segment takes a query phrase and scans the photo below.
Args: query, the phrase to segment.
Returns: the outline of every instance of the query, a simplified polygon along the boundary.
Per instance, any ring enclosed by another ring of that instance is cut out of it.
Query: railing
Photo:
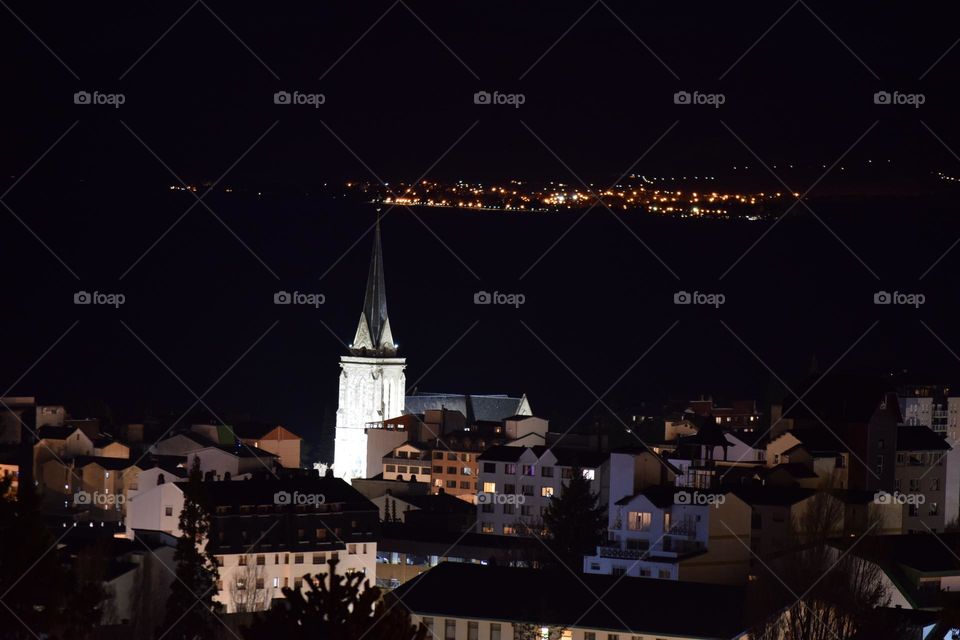
[[[603,557],[620,559],[637,560],[642,558],[642,556],[648,551],[645,549],[623,549],[618,546],[601,546],[599,549],[599,555]]]

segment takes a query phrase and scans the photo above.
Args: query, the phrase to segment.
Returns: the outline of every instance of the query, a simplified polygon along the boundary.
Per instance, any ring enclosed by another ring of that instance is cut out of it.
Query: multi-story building
[[[411,481],[432,483],[432,452],[425,446],[410,442],[404,442],[382,458],[383,480]]]
[[[925,426],[900,426],[897,433],[895,475],[895,493],[883,497],[887,500],[903,502],[902,533],[910,533],[931,531],[942,532],[945,527],[945,504],[948,498],[947,483],[950,461],[949,452],[951,448],[942,436]],[[955,494],[951,498],[956,501],[960,498]]]
[[[538,532],[543,529],[542,516],[552,497],[559,496],[565,481],[572,477],[573,469],[578,468],[591,483],[593,491],[598,495],[600,504],[606,504],[609,467],[607,454],[574,449],[550,448],[544,446],[526,447],[500,445],[489,448],[479,456],[478,527],[478,532],[508,535],[523,535],[529,527]]]
[[[762,421],[762,416],[754,400],[737,400],[732,402],[730,406],[718,406],[712,397],[708,397],[689,402],[689,408],[695,415],[712,421],[716,424],[730,430],[751,432],[757,429]]]
[[[651,452],[613,452],[610,457],[610,485],[606,539],[597,547],[595,554],[584,558],[583,569],[585,573],[657,578],[671,580],[741,584],[745,581],[749,567],[750,507],[729,492],[674,486],[677,469]]]
[[[904,424],[926,426],[952,443],[957,442],[960,437],[960,398],[947,386],[922,385],[901,388],[899,398]],[[942,506],[945,521],[949,523],[960,519],[960,447],[954,447],[947,453],[946,496]]]
[[[377,507],[338,477],[302,477],[275,479],[267,475],[258,480],[205,482],[204,487],[212,512],[208,549],[216,556],[220,576],[216,600],[224,604],[228,612],[266,610],[275,598],[282,598],[282,586],[306,590],[305,576],[329,573],[328,560],[338,559],[337,573],[360,572],[375,580],[379,520]],[[180,511],[183,507],[183,483],[167,481],[141,487],[129,504],[127,519],[128,532],[159,529],[177,537]]]

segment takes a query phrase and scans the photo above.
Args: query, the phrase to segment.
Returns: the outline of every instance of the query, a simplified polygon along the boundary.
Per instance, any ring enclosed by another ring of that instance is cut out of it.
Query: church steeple
[[[387,312],[384,270],[381,243],[380,221],[378,211],[375,229],[374,243],[368,275],[363,308],[355,337],[350,349],[354,355],[394,356],[396,352]]]

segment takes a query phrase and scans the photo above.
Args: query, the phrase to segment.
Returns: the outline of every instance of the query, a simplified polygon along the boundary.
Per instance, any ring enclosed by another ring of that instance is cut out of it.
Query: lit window
[[[554,488],[549,486],[545,486],[541,488],[541,497],[552,497],[554,494]]]
[[[492,482],[483,482],[483,493],[496,493],[496,483]]]

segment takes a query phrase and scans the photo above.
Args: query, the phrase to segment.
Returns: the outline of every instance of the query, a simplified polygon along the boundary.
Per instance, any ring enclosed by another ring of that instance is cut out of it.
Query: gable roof
[[[416,393],[405,398],[405,413],[414,414],[423,414],[428,410],[434,410],[443,408],[462,413],[471,424],[477,421],[490,421],[499,422],[508,417],[514,417],[524,408],[525,398],[511,397],[507,395],[482,395],[460,394],[430,393]]]
[[[50,425],[38,428],[37,432],[39,439],[65,440],[76,431],[80,428],[76,426],[48,426]]]

